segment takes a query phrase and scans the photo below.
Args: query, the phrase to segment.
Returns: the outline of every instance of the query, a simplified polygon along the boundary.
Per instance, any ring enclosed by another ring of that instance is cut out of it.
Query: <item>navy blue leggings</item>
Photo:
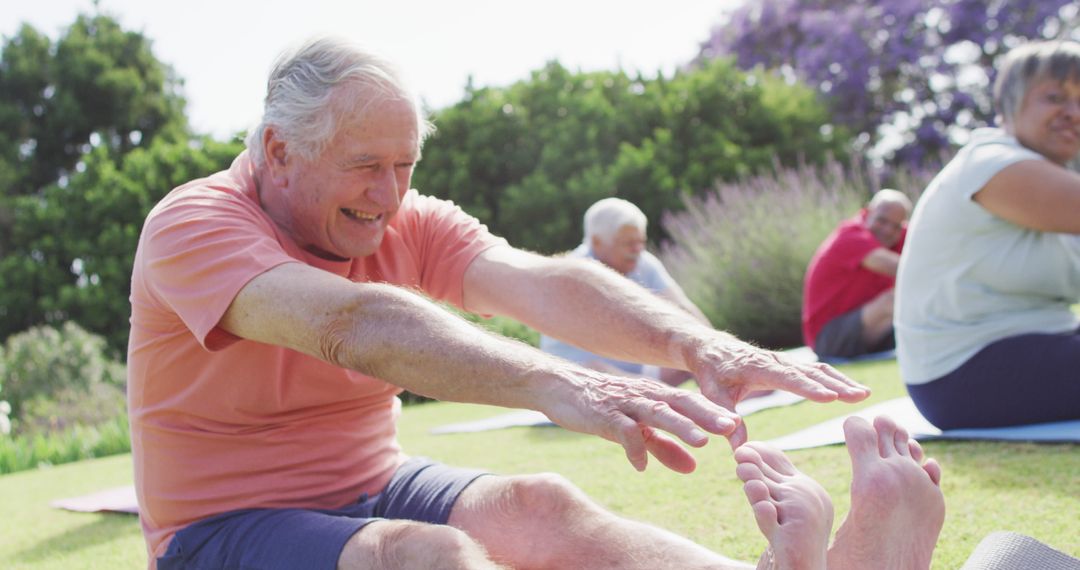
[[[1006,338],[988,345],[953,372],[926,384],[907,386],[915,405],[930,422],[941,429],[998,427],[1080,419],[1080,329],[1071,333],[1057,334],[1027,334]]]

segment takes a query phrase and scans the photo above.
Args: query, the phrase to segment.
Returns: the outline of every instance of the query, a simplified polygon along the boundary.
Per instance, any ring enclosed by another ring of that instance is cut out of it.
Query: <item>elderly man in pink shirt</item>
[[[451,203],[411,191],[410,178],[429,127],[390,64],[342,42],[320,38],[282,56],[271,74],[263,119],[230,169],[176,188],[147,216],[132,273],[129,400],[136,485],[152,568],[406,568],[581,567],[643,568],[746,567],[665,531],[609,514],[557,475],[494,476],[406,456],[395,439],[401,389],[439,399],[535,409],[567,429],[596,435],[621,445],[634,468],[643,470],[650,456],[680,473],[695,469],[694,457],[677,440],[699,448],[715,433],[739,446],[747,431],[731,409],[745,394],[758,389],[787,389],[817,401],[860,401],[869,391],[824,364],[799,365],[710,328],[596,263],[539,256],[512,247]],[[604,355],[692,371],[703,393],[591,370],[480,330],[428,300],[439,299],[478,313],[509,315],[548,334]]]

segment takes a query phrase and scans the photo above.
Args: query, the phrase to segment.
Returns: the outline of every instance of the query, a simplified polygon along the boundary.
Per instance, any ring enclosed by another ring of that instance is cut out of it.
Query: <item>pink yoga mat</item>
[[[78,512],[108,512],[138,514],[138,506],[133,485],[109,489],[84,496],[54,500],[49,504],[53,507]]]

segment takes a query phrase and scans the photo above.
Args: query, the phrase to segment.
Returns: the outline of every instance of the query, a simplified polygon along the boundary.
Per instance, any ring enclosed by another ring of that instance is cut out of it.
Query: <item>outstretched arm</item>
[[[649,453],[674,470],[686,472],[694,469],[694,458],[665,431],[696,447],[707,443],[706,431],[727,436],[734,432],[739,418],[697,394],[651,382],[593,371],[550,356],[521,343],[483,331],[416,294],[395,286],[367,283],[359,284],[298,263],[287,263],[263,273],[242,288],[219,323],[226,331],[247,339],[282,346],[385,380],[413,392],[438,399],[538,409],[564,427],[601,436],[622,445],[635,468],[644,469]]]
[[[867,398],[869,391],[823,363],[804,365],[790,361],[780,353],[758,349],[726,333],[712,329],[599,264],[579,260],[547,258],[508,247],[494,247],[482,253],[472,264],[465,274],[465,305],[470,311],[508,315],[557,338],[605,356],[691,371],[705,396],[728,409],[755,390],[783,389],[817,401],[857,401]],[[731,438],[735,447],[745,441],[745,429],[741,424]]]

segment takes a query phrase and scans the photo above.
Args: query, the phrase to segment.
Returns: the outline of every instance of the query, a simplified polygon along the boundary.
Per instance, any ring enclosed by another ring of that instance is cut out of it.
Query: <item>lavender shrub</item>
[[[971,129],[993,123],[994,115],[988,91],[994,77],[994,62],[1009,49],[1029,39],[1067,38],[1080,39],[1080,5],[1074,0],[1011,0],[1003,3],[978,0],[763,0],[742,3],[733,8],[702,45],[697,61],[731,56],[743,70],[761,66],[790,80],[799,79],[816,89],[827,101],[837,123],[859,133],[863,146],[900,163],[917,164],[954,144],[963,143]]]
[[[808,263],[818,245],[841,220],[856,213],[880,187],[877,176],[858,163],[847,167],[833,160],[821,166],[804,166],[794,169],[775,168],[773,172],[730,183],[723,183],[705,195],[684,197],[685,211],[665,214],[661,223],[672,238],[661,247],[660,257],[675,278],[716,327],[769,348],[785,348],[802,344],[800,319],[803,277]],[[893,173],[894,186],[915,198],[929,180],[929,172],[902,171]]]

